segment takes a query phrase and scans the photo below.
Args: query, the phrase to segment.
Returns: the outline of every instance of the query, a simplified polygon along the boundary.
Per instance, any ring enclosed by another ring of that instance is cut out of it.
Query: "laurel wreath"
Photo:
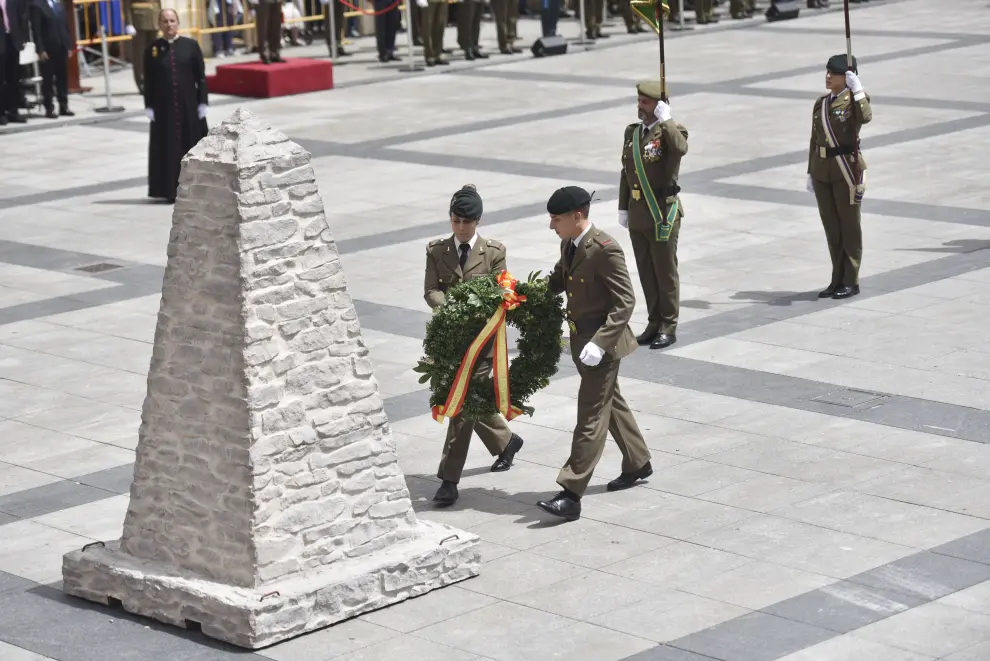
[[[444,405],[466,351],[502,302],[502,291],[493,275],[462,282],[447,290],[443,304],[436,309],[427,325],[424,343],[424,356],[413,370],[421,374],[420,383],[430,382],[431,406]],[[516,288],[517,293],[526,297],[525,303],[507,313],[506,323],[520,331],[516,355],[509,367],[510,402],[530,416],[535,409],[527,404],[528,399],[548,385],[556,371],[562,351],[562,326],[565,316],[561,296],[551,292],[546,281],[536,272],[529,275],[526,282],[519,282]],[[494,383],[490,375],[473,378],[460,414],[474,420],[497,412]]]

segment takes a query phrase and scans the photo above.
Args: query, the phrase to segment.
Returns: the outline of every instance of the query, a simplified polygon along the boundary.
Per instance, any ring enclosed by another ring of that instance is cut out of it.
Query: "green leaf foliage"
[[[494,275],[459,283],[446,292],[444,304],[435,310],[427,325],[424,346],[425,356],[414,370],[429,378],[431,385],[431,406],[444,405],[464,354],[502,302],[501,290]],[[562,349],[562,325],[565,318],[562,297],[551,292],[545,279],[538,279],[538,272],[516,286],[517,293],[528,300],[507,313],[507,323],[519,330],[518,355],[511,361],[509,369],[510,402],[531,416],[534,409],[526,404],[533,395],[549,385],[550,379],[556,372]],[[493,379],[483,375],[472,379],[461,413],[467,418],[477,419],[497,412]]]

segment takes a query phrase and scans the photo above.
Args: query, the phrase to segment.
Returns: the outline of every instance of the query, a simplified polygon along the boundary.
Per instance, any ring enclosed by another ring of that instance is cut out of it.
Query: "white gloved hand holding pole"
[[[125,31],[127,35],[132,36],[136,35],[137,32],[133,25],[128,24],[125,28]]]
[[[628,228],[628,211],[619,210],[618,213],[618,224],[624,228]]]
[[[806,188],[807,192],[814,193],[814,187],[813,180],[810,174],[807,175]]]
[[[199,119],[205,119],[207,115],[208,110],[208,106],[205,104],[199,104],[197,110]]]
[[[578,359],[584,364],[589,367],[594,367],[598,365],[604,356],[604,351],[594,343],[590,342],[585,345]]]
[[[859,100],[863,97],[864,93],[863,85],[857,75],[853,71],[848,71],[845,73],[846,87],[852,92],[854,99]]]
[[[660,121],[663,122],[671,119],[672,117],[669,105],[662,101],[658,101],[654,113],[655,117]]]

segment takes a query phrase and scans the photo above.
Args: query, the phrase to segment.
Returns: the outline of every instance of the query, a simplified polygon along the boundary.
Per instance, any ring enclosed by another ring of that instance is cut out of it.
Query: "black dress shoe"
[[[434,496],[433,500],[441,505],[451,505],[455,503],[458,498],[458,492],[456,483],[450,481],[444,480]]]
[[[471,51],[465,51],[464,58],[468,61],[472,61],[476,59],[474,53]]]
[[[600,32],[598,32],[596,36],[599,39],[605,39],[610,38],[610,35]]]
[[[27,123],[27,118],[19,113],[9,113],[7,117],[8,121],[14,123]]]
[[[656,338],[658,334],[654,331],[647,330],[637,337],[637,341],[638,345],[643,346],[651,345]]]
[[[479,49],[475,48],[473,52],[474,56],[479,59],[487,59],[490,57],[488,54],[484,53]]]
[[[266,55],[262,54],[261,56],[260,54],[260,59],[261,63],[267,65],[271,63],[271,59]]]
[[[827,288],[818,293],[818,298],[829,298],[833,296],[836,292],[839,286],[840,285],[830,284]]]
[[[834,299],[844,299],[860,294],[860,289],[859,285],[853,285],[851,286],[842,286],[836,290],[832,297]]]
[[[273,54],[270,58],[271,62],[274,63],[283,63],[286,61],[278,54]]]
[[[63,108],[59,110],[59,114],[60,116],[69,117],[75,116],[75,113],[70,110],[67,108]]]
[[[58,119],[59,115],[53,110],[49,110],[45,112],[45,117],[49,119]]]
[[[515,54],[518,54],[523,52],[523,50],[515,46],[512,46],[510,50]]]
[[[650,349],[662,349],[668,347],[676,342],[676,338],[675,334],[659,333],[650,345]]]
[[[503,472],[509,470],[513,462],[514,456],[523,447],[523,439],[517,435],[513,433],[507,446],[494,463],[491,468],[491,472]]]
[[[402,58],[398,56],[394,53],[393,53],[388,56],[388,61],[393,62],[398,62],[402,61]]]
[[[450,64],[450,63],[447,59],[441,58],[437,58],[436,62],[434,62],[438,65],[442,66],[446,66]]]
[[[564,519],[568,521],[573,521],[580,518],[581,510],[581,504],[579,498],[567,491],[562,491],[551,500],[538,502],[537,506],[550,514]]]
[[[643,467],[632,473],[621,473],[619,477],[609,482],[606,487],[607,491],[616,491],[631,488],[640,480],[648,478],[653,472],[651,463],[647,462]]]

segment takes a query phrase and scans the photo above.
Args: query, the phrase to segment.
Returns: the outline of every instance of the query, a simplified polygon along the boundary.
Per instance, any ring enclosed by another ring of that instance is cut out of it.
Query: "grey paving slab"
[[[108,498],[113,494],[122,494],[129,493],[133,477],[133,463],[129,463],[120,466],[71,478],[74,482],[106,491]]]
[[[934,552],[922,552],[849,578],[849,582],[875,587],[885,591],[904,594],[911,598],[923,598],[930,601],[986,581],[990,579],[990,565],[979,563]]]
[[[167,659],[174,661],[225,661],[237,659],[263,661],[263,657],[234,648],[222,646],[198,634],[168,627],[129,615],[121,609],[108,608],[75,599],[50,586],[36,586],[27,590],[11,590],[0,592],[0,612],[5,614],[0,620],[0,640],[63,661],[107,661],[111,659],[134,661],[160,661]],[[64,623],[58,627],[51,623]],[[72,626],[63,626],[70,621]]]
[[[714,657],[703,655],[666,645],[661,645],[625,658],[625,661],[722,661]]]
[[[843,581],[831,586],[809,592],[762,609],[766,613],[840,633],[846,633],[928,602],[925,598],[858,584],[848,581]]]
[[[30,518],[107,498],[116,494],[99,488],[65,480],[38,487],[0,496],[0,512],[22,519]]]
[[[990,565],[990,529],[966,536],[931,549],[932,553],[936,553]]]
[[[778,617],[757,611],[697,633],[669,642],[670,646],[678,648],[725,661],[773,661],[793,652],[806,648],[833,637],[835,633],[822,628]]]
[[[23,590],[35,584],[32,581],[6,572],[0,571],[0,593],[12,590]]]

